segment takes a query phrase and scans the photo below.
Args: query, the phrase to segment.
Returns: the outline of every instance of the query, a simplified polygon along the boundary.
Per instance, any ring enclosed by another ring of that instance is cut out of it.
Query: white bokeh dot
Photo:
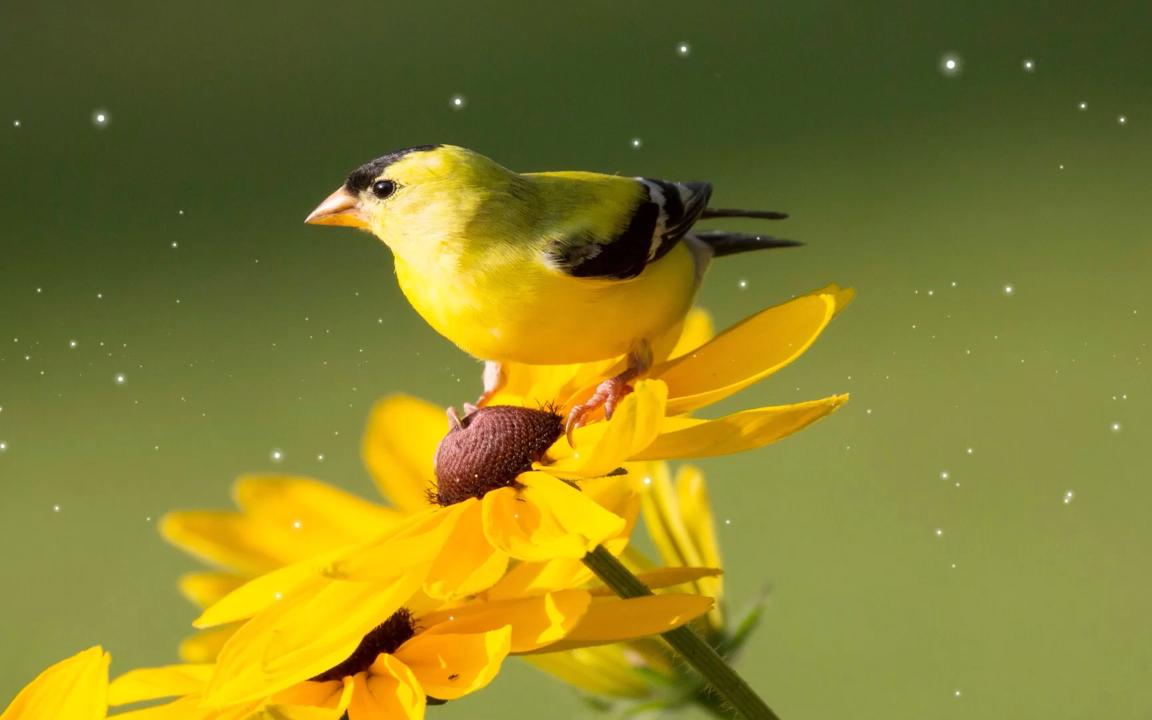
[[[467,104],[467,100],[465,96],[461,94],[455,94],[450,99],[450,107],[455,110],[460,110],[465,108]]]
[[[684,58],[688,57],[691,53],[691,47],[689,43],[683,41],[676,44],[676,53],[678,57]]]
[[[963,65],[962,59],[956,53],[947,53],[940,58],[939,63],[939,71],[946,76],[953,77],[961,73]]]

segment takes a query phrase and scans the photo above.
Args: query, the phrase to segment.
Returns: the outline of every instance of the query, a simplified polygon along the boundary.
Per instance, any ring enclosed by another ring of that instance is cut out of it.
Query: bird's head
[[[446,145],[423,145],[389,153],[362,165],[349,175],[343,185],[322,202],[306,219],[305,223],[354,227],[370,231],[400,254],[404,254],[410,240],[426,247],[434,238],[457,237],[499,188],[508,185],[509,179],[519,177],[483,156],[461,147]]]

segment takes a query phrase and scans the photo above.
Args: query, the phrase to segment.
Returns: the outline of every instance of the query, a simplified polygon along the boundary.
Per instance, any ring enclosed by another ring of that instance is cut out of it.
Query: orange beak
[[[305,222],[309,224],[353,227],[363,229],[369,229],[366,219],[359,210],[357,198],[342,186],[329,196],[306,217]]]

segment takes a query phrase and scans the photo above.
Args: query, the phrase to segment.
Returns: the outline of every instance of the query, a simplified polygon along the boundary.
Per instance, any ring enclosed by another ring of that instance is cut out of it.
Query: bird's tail
[[[801,242],[764,235],[734,232],[719,230],[695,231],[691,234],[709,248],[712,257],[718,257],[755,250],[802,246]]]
[[[756,219],[779,220],[786,219],[789,217],[787,213],[772,211],[740,209],[722,208],[706,208],[700,214],[699,219],[704,220],[716,218],[751,218]]]

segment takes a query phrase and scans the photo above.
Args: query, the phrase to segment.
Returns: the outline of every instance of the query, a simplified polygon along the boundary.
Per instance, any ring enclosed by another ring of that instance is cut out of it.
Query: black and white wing
[[[682,240],[706,208],[712,191],[711,184],[704,182],[678,183],[646,178],[636,178],[642,189],[640,198],[623,230],[611,238],[596,237],[589,233],[579,234],[556,241],[545,251],[549,264],[574,277],[614,279],[623,280],[638,276],[648,264],[657,261]]]

